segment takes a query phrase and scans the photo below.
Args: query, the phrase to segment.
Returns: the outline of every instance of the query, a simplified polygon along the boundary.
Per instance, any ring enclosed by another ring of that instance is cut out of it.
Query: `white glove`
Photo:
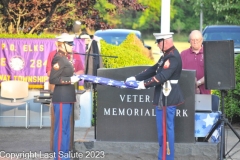
[[[75,84],[74,83],[79,81],[81,79],[77,77],[79,76],[72,76],[71,79],[71,84]]]
[[[138,81],[138,87],[134,89],[138,90],[145,89],[146,89],[145,84],[144,86],[144,81],[140,81],[139,83]]]
[[[130,81],[136,81],[136,79],[133,75],[132,77],[127,78],[125,82]]]

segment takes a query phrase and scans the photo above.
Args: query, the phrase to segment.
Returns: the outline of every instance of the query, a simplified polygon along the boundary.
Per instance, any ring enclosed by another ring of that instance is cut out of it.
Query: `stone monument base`
[[[87,151],[93,151],[91,155],[95,154],[96,157],[100,150],[104,152],[104,158],[98,158],[96,159],[112,160],[118,159],[119,160],[157,160],[158,148],[159,148],[158,143],[144,142],[117,142],[95,141],[89,141],[87,142],[75,142],[75,150],[80,153],[86,155]],[[175,143],[175,160],[215,160],[219,159],[219,149],[220,143],[200,142],[194,143]],[[82,159],[92,159],[87,157],[83,157]],[[101,154],[98,155],[101,156]],[[92,158],[93,159],[97,158]]]

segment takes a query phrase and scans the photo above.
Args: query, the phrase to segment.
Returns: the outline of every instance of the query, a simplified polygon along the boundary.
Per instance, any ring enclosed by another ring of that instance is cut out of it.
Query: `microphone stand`
[[[94,54],[82,53],[74,52],[73,54],[85,55],[89,55],[94,57],[95,56],[107,57],[114,58],[118,58],[118,56],[109,56],[97,54],[93,53]]]

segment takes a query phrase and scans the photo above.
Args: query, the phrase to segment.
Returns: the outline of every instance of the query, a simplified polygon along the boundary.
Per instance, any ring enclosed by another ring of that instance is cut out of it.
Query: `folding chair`
[[[28,82],[11,80],[9,81],[5,81],[1,82],[1,97],[5,99],[3,100],[1,100],[0,103],[6,106],[13,107],[9,109],[15,109],[25,104],[25,116],[14,116],[16,115],[10,116],[0,116],[1,117],[10,117],[25,118],[25,127],[28,128],[28,102],[22,99],[28,97]]]

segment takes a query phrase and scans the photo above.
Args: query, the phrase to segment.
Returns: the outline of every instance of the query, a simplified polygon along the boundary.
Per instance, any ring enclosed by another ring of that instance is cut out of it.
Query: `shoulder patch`
[[[55,63],[53,66],[53,67],[55,70],[59,70],[59,68],[60,68],[58,63]]]
[[[163,68],[165,69],[169,68],[170,64],[169,58],[167,61],[165,61]]]

